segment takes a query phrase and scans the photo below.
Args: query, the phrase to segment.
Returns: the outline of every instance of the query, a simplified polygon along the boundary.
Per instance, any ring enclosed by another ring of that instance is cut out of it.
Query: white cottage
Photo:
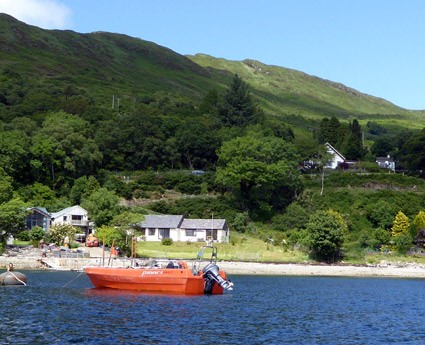
[[[331,158],[330,160],[326,162],[324,168],[330,169],[334,169],[338,168],[338,166],[346,161],[345,157],[340,153],[330,144],[329,143],[325,143],[324,145],[328,153],[330,154]]]
[[[225,219],[184,219],[183,215],[147,215],[141,225],[143,238],[147,241],[160,241],[164,238],[170,238],[174,241],[179,242],[197,242],[204,241],[227,242],[229,241],[229,229]]]

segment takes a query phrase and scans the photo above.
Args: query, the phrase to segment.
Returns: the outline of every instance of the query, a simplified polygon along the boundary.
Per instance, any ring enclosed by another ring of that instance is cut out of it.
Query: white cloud
[[[45,29],[63,29],[70,25],[71,9],[65,5],[56,0],[0,0],[0,12],[9,14],[17,19],[29,24],[41,27]]]

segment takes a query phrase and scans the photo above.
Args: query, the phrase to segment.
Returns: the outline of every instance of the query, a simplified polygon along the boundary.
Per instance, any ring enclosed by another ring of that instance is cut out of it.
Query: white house
[[[229,243],[229,229],[227,223],[225,219],[184,219],[180,227],[180,233],[182,241],[209,241]]]
[[[148,241],[160,241],[164,238],[170,238],[174,241],[179,242],[181,241],[186,242],[195,242],[211,240],[217,242],[229,242],[229,229],[226,220],[222,219],[184,219],[183,215],[147,215],[141,225],[142,237]]]
[[[72,226],[80,228],[80,232],[86,234],[90,233],[92,230],[92,225],[88,218],[88,213],[85,209],[78,205],[72,206],[55,213],[51,213],[51,225],[62,224],[71,224]]]
[[[388,169],[394,172],[395,172],[395,162],[389,155],[386,157],[377,157],[376,159],[376,163],[382,168]]]
[[[331,156],[331,159],[325,163],[324,168],[331,169],[336,169],[338,166],[346,161],[345,157],[335,149],[332,145],[327,142],[324,145],[327,151]]]

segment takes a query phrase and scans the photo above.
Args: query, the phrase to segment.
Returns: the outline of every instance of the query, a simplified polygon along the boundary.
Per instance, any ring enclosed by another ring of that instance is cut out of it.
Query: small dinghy
[[[1,274],[0,275],[0,285],[6,286],[17,285],[27,285],[27,279],[25,275],[23,273],[14,271],[14,268],[12,263],[11,262],[8,266],[7,271]]]

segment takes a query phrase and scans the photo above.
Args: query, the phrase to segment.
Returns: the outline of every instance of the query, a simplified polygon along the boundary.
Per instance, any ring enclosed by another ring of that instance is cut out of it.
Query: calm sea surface
[[[0,325],[0,344],[211,344],[425,344],[425,281],[417,279],[344,278],[313,277],[231,276],[235,286],[235,291],[218,296],[169,296],[107,290],[94,290],[85,275],[74,272],[20,271],[27,275],[29,285],[25,287],[0,287],[1,318]]]

